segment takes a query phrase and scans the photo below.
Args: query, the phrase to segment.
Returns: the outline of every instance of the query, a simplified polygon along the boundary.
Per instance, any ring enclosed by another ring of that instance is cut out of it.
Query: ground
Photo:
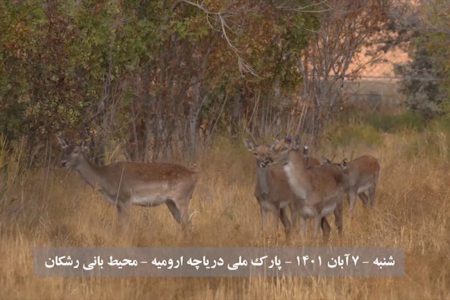
[[[328,299],[341,298],[366,299],[449,299],[450,252],[449,237],[450,195],[450,167],[447,137],[438,133],[414,132],[382,134],[380,143],[373,145],[361,144],[332,149],[325,144],[316,150],[316,155],[322,153],[355,156],[368,153],[380,158],[381,172],[375,208],[364,209],[361,202],[357,202],[354,218],[349,217],[347,203],[345,207],[344,234],[340,239],[334,226],[328,246],[383,247],[402,248],[406,254],[406,276],[399,278],[329,278],[321,277],[283,278],[250,278],[246,279],[218,278],[203,279],[197,278],[40,278],[33,274],[32,248],[40,246],[53,247],[99,247],[206,246],[210,247],[233,246],[265,246],[278,247],[323,246],[322,241],[309,237],[302,243],[297,235],[290,241],[285,241],[281,225],[266,234],[261,234],[259,209],[253,196],[255,175],[253,157],[241,145],[232,143],[226,139],[217,140],[214,149],[199,161],[200,179],[191,203],[193,228],[191,235],[184,235],[165,206],[150,208],[133,207],[131,214],[130,232],[125,235],[117,234],[115,209],[102,200],[100,195],[84,184],[76,173],[52,166],[17,173],[11,156],[8,188],[0,203],[0,299],[133,299],[137,298],[222,299],[236,298],[257,299]]]

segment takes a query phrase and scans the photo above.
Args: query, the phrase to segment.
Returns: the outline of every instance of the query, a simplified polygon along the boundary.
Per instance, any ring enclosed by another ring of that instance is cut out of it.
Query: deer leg
[[[189,204],[190,198],[189,198],[184,201],[182,201],[177,204],[177,208],[180,213],[180,220],[182,227],[183,230],[190,230],[192,225],[191,226],[191,221],[189,213]]]
[[[289,207],[291,212],[292,226],[295,229],[297,225],[298,211],[298,210],[295,204],[291,204]]]
[[[343,227],[343,203],[342,201],[338,203],[334,211],[335,220],[335,224],[338,230],[339,235],[342,235]]]
[[[352,216],[354,207],[356,200],[357,195],[356,191],[352,190],[349,193],[349,200],[350,208],[349,206],[350,213]]]
[[[375,203],[376,187],[376,185],[374,185],[369,188],[369,192],[368,203],[370,207],[373,207]]]
[[[261,229],[263,233],[265,230],[265,226],[267,218],[267,210],[262,206],[264,205],[260,205],[261,222]]]
[[[278,220],[280,219],[281,221],[281,210],[280,208],[276,208],[274,211],[276,218],[275,223],[276,221],[276,232],[278,232],[279,226],[279,224]]]
[[[129,206],[131,206],[127,203],[121,202],[122,201],[117,201],[116,207],[117,211],[118,221],[119,227],[126,230],[128,228],[129,224]]]
[[[298,219],[299,221],[299,227],[301,238],[304,239],[306,230],[306,222],[305,218],[301,215],[301,210],[299,206],[295,204],[293,204],[289,207],[291,207],[291,211],[292,227],[296,231]]]
[[[365,192],[362,192],[358,194],[358,196],[362,201],[365,207],[367,207],[369,203],[369,199]]]
[[[184,202],[180,201],[178,204],[174,201],[170,199],[166,201],[166,204],[177,223],[181,225],[183,231],[189,231],[191,228],[191,222],[189,218],[188,211],[188,202]]]
[[[181,213],[177,207],[174,201],[170,199],[166,201],[166,204],[169,210],[176,221],[177,223],[181,224],[182,222]]]
[[[314,217],[314,229],[313,234],[315,238],[318,236],[318,233],[321,226],[321,219],[323,219],[319,216],[321,215],[318,215]]]
[[[268,211],[272,212],[271,216],[272,222],[275,221],[275,228],[277,232],[279,228],[279,220],[281,220],[281,208],[277,205],[271,204],[267,204],[269,205],[265,207],[266,211]]]
[[[304,239],[306,235],[306,218],[302,216],[300,218],[300,234],[302,239]]]
[[[289,209],[286,207],[284,207],[280,209],[280,218],[285,230],[286,238],[288,238],[290,234],[291,230],[291,223],[288,217],[287,210]]]
[[[331,228],[326,218],[327,217],[322,217],[321,220],[321,227],[323,234],[323,238],[324,242],[327,242],[329,239]]]
[[[172,215],[177,222],[177,223],[181,224],[183,230],[191,228],[190,227],[191,223],[189,219],[188,210],[188,202],[186,201],[180,201],[176,202],[170,199],[166,202],[167,206]]]

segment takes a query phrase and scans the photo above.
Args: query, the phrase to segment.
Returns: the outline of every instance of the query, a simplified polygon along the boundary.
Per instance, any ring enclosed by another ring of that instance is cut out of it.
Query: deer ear
[[[256,146],[252,143],[254,142],[249,141],[248,139],[244,139],[244,144],[249,151],[252,152],[254,151],[255,147]]]
[[[60,133],[56,134],[56,136],[57,139],[59,144],[63,150],[67,149],[69,146],[69,145],[66,139],[62,137],[63,136]]]

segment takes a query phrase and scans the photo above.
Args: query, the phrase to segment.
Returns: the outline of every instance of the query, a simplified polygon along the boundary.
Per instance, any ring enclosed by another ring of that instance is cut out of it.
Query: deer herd
[[[262,231],[266,230],[267,214],[272,213],[282,222],[287,239],[299,220],[301,236],[305,235],[307,219],[313,219],[313,235],[317,236],[321,228],[325,241],[329,237],[331,229],[327,217],[333,213],[336,228],[341,235],[343,228],[343,213],[344,197],[348,196],[350,215],[353,212],[356,200],[359,196],[365,206],[373,206],[375,202],[375,194],[380,170],[380,166],[376,157],[364,155],[348,162],[334,163],[329,160],[320,161],[310,156],[308,147],[300,145],[297,138],[294,142],[289,138],[276,140],[270,145],[256,145],[248,140],[244,140],[245,146],[256,158],[256,184],[254,193],[260,208]],[[68,144],[62,137],[57,136],[64,153],[62,163],[64,167],[76,170],[87,183],[102,194],[105,200],[116,207],[120,224],[127,221],[130,206],[134,205],[150,207],[165,204],[175,220],[185,228],[190,226],[189,205],[197,180],[197,173],[178,164],[162,163],[119,162],[103,166],[97,166],[87,159],[80,146]]]
[[[365,206],[374,205],[375,191],[380,169],[377,159],[367,154],[349,162],[345,160],[339,165],[328,160],[322,163],[309,155],[308,147],[304,146],[301,151],[298,140],[294,143],[286,139],[282,141],[276,140],[271,146],[261,145],[255,146],[252,142],[245,140],[245,144],[249,151],[253,153],[256,159],[257,170],[255,195],[260,206],[263,225],[266,212],[270,210],[278,216],[284,226],[287,237],[299,216],[302,236],[305,231],[305,220],[312,217],[314,224],[314,235],[317,235],[321,227],[325,239],[329,239],[330,227],[326,217],[333,213],[338,231],[342,234],[343,224],[343,199],[348,193],[351,212],[353,209],[357,195],[362,199]],[[291,210],[292,226],[287,215],[287,209]]]

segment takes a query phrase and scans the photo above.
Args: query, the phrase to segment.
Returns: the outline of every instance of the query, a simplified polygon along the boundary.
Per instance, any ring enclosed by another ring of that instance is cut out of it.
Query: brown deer
[[[285,153],[290,150],[299,150],[300,148],[300,138],[297,136],[293,142],[289,136],[283,139],[275,139],[271,147],[271,149],[275,155],[279,157],[281,153]],[[303,154],[299,151],[294,152],[303,158],[307,167],[317,166],[321,164],[319,160],[315,158],[310,156],[309,149],[308,145],[303,145]]]
[[[345,185],[345,174],[340,169],[323,165],[315,166],[308,166],[303,158],[298,153],[299,150],[289,150],[279,161],[284,163],[284,171],[287,177],[290,188],[297,197],[304,200],[301,209],[303,217],[312,217],[314,220],[314,234],[317,235],[322,219],[333,212],[335,216],[336,225],[340,233],[342,232],[343,224],[342,216],[343,200]]]
[[[64,152],[63,166],[77,171],[85,181],[88,184],[103,195],[105,200],[116,207],[120,223],[127,219],[130,205],[134,205],[150,207],[159,205],[166,204],[175,220],[185,228],[190,222],[188,212],[189,204],[197,179],[196,173],[180,165],[167,163],[153,163],[119,162],[103,166],[98,166],[89,161],[84,155],[80,146],[69,145],[64,139],[58,137],[59,142]]]
[[[347,188],[350,210],[351,214],[354,208],[357,196],[361,199],[364,205],[372,207],[375,203],[375,195],[380,169],[380,165],[378,161],[375,157],[368,155],[363,155],[349,162],[345,160],[340,164],[346,175],[347,179]],[[367,191],[368,195],[365,195]]]
[[[297,212],[302,216],[301,211],[303,204],[302,200],[293,193],[290,187],[286,176],[283,169],[283,165],[273,163],[274,157],[283,148],[277,148],[281,145],[277,139],[271,146],[261,145],[256,146],[250,141],[244,139],[244,143],[248,150],[255,156],[257,168],[256,172],[257,176],[256,185],[254,194],[260,207],[263,232],[266,217],[268,212],[274,213],[281,221],[284,227],[287,238],[291,231],[291,223],[288,216],[288,209],[291,209],[294,225],[297,218]],[[325,217],[321,221],[321,226],[325,239],[329,237],[330,227]]]

